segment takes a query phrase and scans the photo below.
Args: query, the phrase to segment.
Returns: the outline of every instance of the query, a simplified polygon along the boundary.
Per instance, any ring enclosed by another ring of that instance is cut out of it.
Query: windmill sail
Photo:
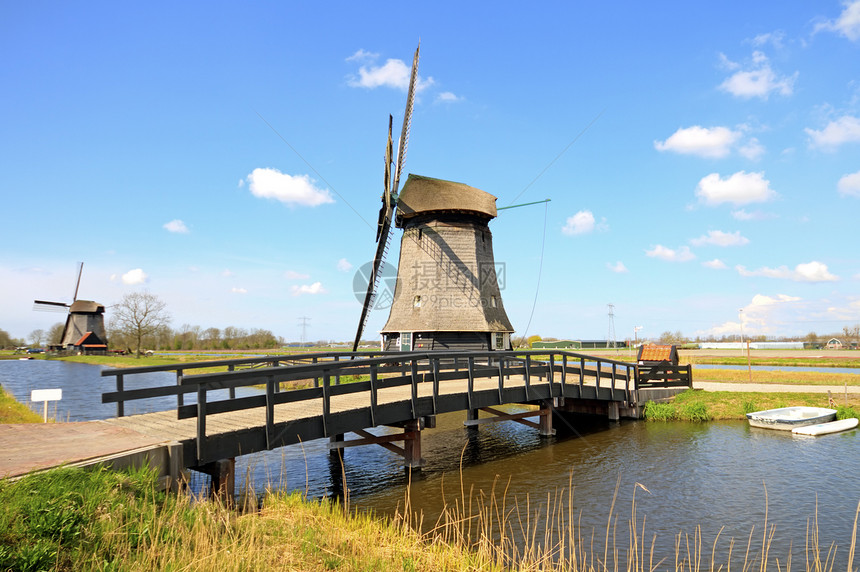
[[[396,206],[396,198],[399,187],[399,179],[405,164],[414,98],[420,48],[420,43],[414,55],[401,134],[399,142],[396,164],[393,181],[391,177],[392,151],[392,128],[393,118],[389,116],[388,142],[386,146],[384,180],[384,186],[377,230],[377,246],[370,275],[368,279],[368,287],[363,305],[353,346],[353,351],[357,351],[358,346],[369,316],[369,311],[373,306],[380,278],[380,271],[389,248],[391,237],[391,224]]]

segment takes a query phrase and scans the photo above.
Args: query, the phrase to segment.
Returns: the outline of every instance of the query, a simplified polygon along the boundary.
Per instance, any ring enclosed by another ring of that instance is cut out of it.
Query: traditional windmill
[[[34,310],[45,311],[68,312],[59,349],[76,349],[85,353],[102,352],[107,349],[107,338],[104,323],[105,306],[96,302],[77,299],[82,272],[83,262],[79,266],[72,304],[39,300],[34,300]]]
[[[377,232],[377,247],[353,350],[357,347],[375,299],[382,265],[391,240],[391,222],[403,230],[395,291],[388,321],[382,331],[384,350],[510,349],[510,337],[513,329],[502,304],[488,223],[497,213],[494,196],[465,184],[411,175],[398,195],[399,182],[406,156],[420,46],[414,56],[405,112],[393,179],[391,173],[393,150],[391,134],[392,118],[389,118],[389,133],[386,151],[383,193]]]

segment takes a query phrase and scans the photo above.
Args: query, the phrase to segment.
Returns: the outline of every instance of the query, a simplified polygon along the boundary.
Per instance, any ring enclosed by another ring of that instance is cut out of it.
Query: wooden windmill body
[[[384,350],[471,350],[510,349],[510,337],[513,329],[502,304],[489,221],[497,216],[495,196],[465,184],[414,175],[410,175],[398,197],[396,226],[403,229],[396,286],[390,315],[382,331]]]
[[[353,349],[357,349],[374,301],[390,239],[392,222],[403,231],[395,291],[388,321],[382,331],[383,349],[406,351],[511,349],[510,336],[513,330],[502,303],[492,245],[492,236],[488,224],[497,214],[494,195],[461,183],[410,175],[401,192],[399,182],[405,161],[418,67],[420,46],[414,55],[403,125],[396,155],[392,142],[392,121],[390,117],[385,159],[384,187],[377,231],[377,246]]]
[[[92,354],[104,354],[107,349],[107,337],[104,322],[105,306],[97,302],[77,299],[81,278],[83,263],[80,263],[72,304],[40,300],[34,300],[34,309],[42,311],[49,311],[68,312],[60,344],[50,347],[54,350],[61,350]]]

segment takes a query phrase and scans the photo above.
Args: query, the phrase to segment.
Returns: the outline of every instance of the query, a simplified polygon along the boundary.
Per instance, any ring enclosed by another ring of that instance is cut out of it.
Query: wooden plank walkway
[[[176,410],[133,415],[105,420],[109,425],[132,430],[142,435],[166,441],[193,441],[197,434],[197,418],[177,419]],[[259,407],[252,409],[206,415],[207,437],[217,437],[265,427],[265,408]],[[302,420],[309,421],[322,418],[322,398],[275,405],[275,424],[292,424]],[[359,392],[350,394],[331,396],[331,414],[344,413],[370,407],[370,392]],[[378,406],[411,403],[411,385],[378,389]],[[468,382],[464,380],[451,380],[440,384],[439,395],[466,396],[468,389]],[[491,379],[475,379],[474,392],[498,390],[498,381]],[[432,398],[432,383],[428,380],[418,384],[418,399]],[[524,378],[505,379],[505,388],[523,388],[526,384]],[[534,378],[531,383],[533,387],[543,386],[547,388],[548,384]]]

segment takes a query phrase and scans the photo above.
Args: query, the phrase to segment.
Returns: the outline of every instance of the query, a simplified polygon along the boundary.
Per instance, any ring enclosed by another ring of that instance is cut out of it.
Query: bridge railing
[[[323,429],[327,436],[332,412],[332,399],[344,395],[366,392],[371,424],[375,426],[378,418],[380,389],[411,385],[409,403],[415,419],[418,415],[419,385],[430,383],[431,412],[436,413],[441,383],[465,379],[468,408],[472,409],[476,379],[497,379],[500,402],[504,390],[512,388],[511,378],[523,376],[517,387],[523,387],[526,402],[537,398],[533,384],[548,385],[548,397],[564,396],[567,385],[574,385],[595,387],[595,393],[608,389],[625,401],[630,401],[631,391],[639,389],[640,365],[595,356],[563,351],[530,350],[526,351],[452,352],[376,352],[285,355],[262,358],[245,358],[163,366],[102,370],[102,376],[115,376],[117,391],[102,394],[103,403],[117,403],[117,416],[123,416],[125,401],[168,396],[177,396],[177,419],[197,418],[198,459],[203,459],[206,437],[207,415],[265,407],[267,446],[274,439],[275,405],[321,399]],[[126,390],[124,379],[137,374],[174,370],[177,384]],[[236,397],[236,388],[260,385],[264,390],[256,395]],[[227,366],[227,371],[186,375],[185,370]],[[229,399],[210,400],[209,392],[227,389]],[[305,382],[306,386],[282,392],[282,383]],[[197,402],[186,405],[182,397],[194,393]]]
[[[656,364],[639,364],[638,388],[675,387],[692,387],[692,365],[674,365],[667,362],[663,362]]]

